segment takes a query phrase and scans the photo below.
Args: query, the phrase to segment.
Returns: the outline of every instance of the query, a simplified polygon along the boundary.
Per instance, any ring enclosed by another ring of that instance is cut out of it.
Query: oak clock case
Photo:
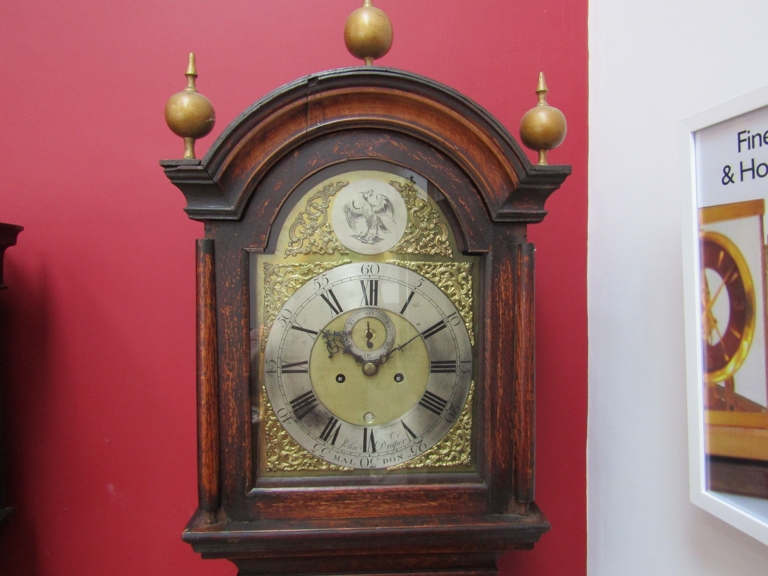
[[[302,79],[271,94],[243,113],[219,138],[203,160],[162,161],[167,176],[186,196],[189,217],[205,222],[205,239],[198,241],[198,384],[199,506],[182,537],[206,558],[229,558],[245,574],[496,574],[495,561],[503,551],[532,547],[550,525],[534,501],[534,354],[533,245],[526,240],[527,226],[545,218],[544,202],[571,172],[568,166],[532,165],[510,134],[484,110],[455,91],[411,73],[372,67],[337,70]]]

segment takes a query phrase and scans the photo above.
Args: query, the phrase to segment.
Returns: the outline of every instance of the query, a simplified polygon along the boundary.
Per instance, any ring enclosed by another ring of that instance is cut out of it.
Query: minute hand
[[[457,313],[455,312],[442,319],[422,332],[417,334],[402,344],[392,349],[392,351],[401,350],[411,342],[420,336],[424,338],[425,340],[445,328],[449,319]]]

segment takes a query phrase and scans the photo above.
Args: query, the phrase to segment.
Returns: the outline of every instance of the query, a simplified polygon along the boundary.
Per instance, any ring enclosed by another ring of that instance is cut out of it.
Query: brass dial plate
[[[383,264],[347,264],[318,275],[297,290],[283,306],[270,332],[265,352],[265,388],[277,417],[293,439],[311,453],[329,463],[356,468],[389,468],[415,458],[434,445],[446,434],[458,417],[467,399],[472,377],[472,351],[468,333],[460,314],[439,288],[419,274],[401,267]],[[387,358],[361,358],[332,346],[354,336],[345,333],[344,327],[353,315],[369,309],[378,309],[379,318],[391,319],[395,333],[394,346],[381,354]],[[365,365],[374,363],[377,369],[367,374]]]

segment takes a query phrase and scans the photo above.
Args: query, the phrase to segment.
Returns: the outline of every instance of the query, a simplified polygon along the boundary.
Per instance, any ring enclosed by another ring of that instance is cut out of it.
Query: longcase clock
[[[199,508],[182,535],[205,558],[229,558],[243,574],[496,574],[495,561],[503,551],[531,547],[550,526],[534,501],[534,247],[526,238],[527,226],[545,218],[544,201],[570,173],[569,166],[531,165],[515,139],[482,108],[453,90],[413,73],[374,67],[358,67],[317,74],[280,88],[248,109],[226,129],[203,159],[163,160],[166,175],[186,195],[188,216],[205,223],[205,237],[197,243]]]

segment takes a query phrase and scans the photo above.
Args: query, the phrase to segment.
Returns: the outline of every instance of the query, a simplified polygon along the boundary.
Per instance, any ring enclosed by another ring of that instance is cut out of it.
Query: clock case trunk
[[[205,237],[197,245],[199,509],[184,530],[183,539],[206,558],[229,558],[244,574],[494,574],[496,558],[507,549],[531,548],[550,525],[534,502],[534,247],[526,238],[527,225],[545,218],[544,201],[570,174],[570,166],[533,166],[512,136],[486,111],[453,90],[422,77],[390,69],[368,67],[337,70],[304,78],[277,90],[248,109],[225,130],[203,160],[162,160],[167,177],[185,194],[189,218],[205,222]],[[264,252],[283,203],[305,179],[325,168],[358,159],[381,160],[418,172],[442,193],[449,204],[457,240],[464,253],[481,255],[480,307],[477,322],[479,367],[475,384],[474,473],[407,474],[401,483],[374,483],[356,478],[291,479],[259,485],[252,447],[261,423],[252,421],[249,349],[249,252]]]

